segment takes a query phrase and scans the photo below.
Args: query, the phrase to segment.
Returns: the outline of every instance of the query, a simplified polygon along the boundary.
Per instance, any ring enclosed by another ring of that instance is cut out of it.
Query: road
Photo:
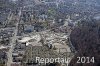
[[[16,42],[17,38],[18,26],[21,14],[21,9],[23,8],[20,8],[18,16],[19,16],[19,19],[17,23],[16,24],[15,30],[14,31],[14,35],[11,39],[10,44],[11,46],[8,52],[7,53],[8,60],[7,65],[7,66],[11,66],[12,61],[13,63],[12,59],[13,61],[12,54],[12,53],[14,49]]]

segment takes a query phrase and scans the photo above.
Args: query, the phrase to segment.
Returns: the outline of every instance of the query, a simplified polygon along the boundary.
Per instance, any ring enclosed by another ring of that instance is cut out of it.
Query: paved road
[[[18,27],[19,21],[18,19],[18,22],[16,23],[15,32],[14,30],[14,35],[11,39],[10,46],[11,44],[11,46],[7,54],[8,58],[7,66],[11,66],[12,61],[13,63],[12,59],[13,61],[12,55],[13,49],[14,51],[15,44],[17,37]],[[21,14],[21,10],[20,8],[19,15],[19,19],[20,19]]]
[[[7,66],[11,66],[12,60],[12,53],[14,48],[15,42],[17,38],[16,36],[17,34],[17,30],[18,22],[16,25],[16,28],[14,32],[14,35],[11,39],[11,43],[10,41],[11,48],[9,49],[8,56],[8,61]]]

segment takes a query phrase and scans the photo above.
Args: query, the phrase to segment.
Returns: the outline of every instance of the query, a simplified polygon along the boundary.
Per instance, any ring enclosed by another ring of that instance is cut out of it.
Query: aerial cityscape
[[[100,66],[100,0],[0,0],[0,66]]]

